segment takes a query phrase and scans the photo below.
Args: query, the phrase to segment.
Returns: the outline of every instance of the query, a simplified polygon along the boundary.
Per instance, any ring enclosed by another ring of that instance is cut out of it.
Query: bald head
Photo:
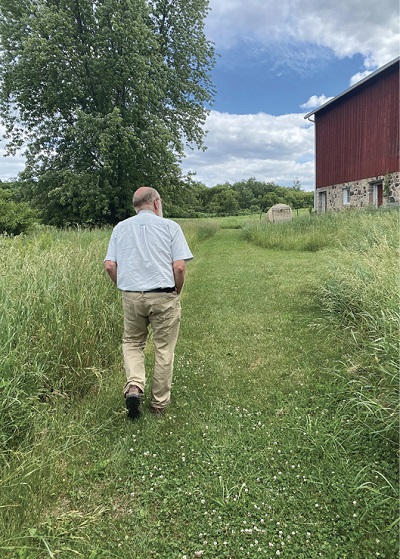
[[[151,207],[153,203],[159,196],[158,192],[152,188],[143,186],[138,189],[134,194],[133,199],[133,204],[136,211],[138,211],[145,206]]]
[[[133,196],[133,205],[137,214],[140,210],[147,209],[154,211],[158,215],[162,216],[161,199],[159,193],[155,189],[150,187],[143,186],[136,190]]]

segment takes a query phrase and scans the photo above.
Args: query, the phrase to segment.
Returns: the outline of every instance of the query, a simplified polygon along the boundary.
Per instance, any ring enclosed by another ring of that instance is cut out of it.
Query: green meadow
[[[367,210],[317,216],[302,213],[289,224],[267,224],[257,216],[213,219],[180,220],[195,258],[187,267],[187,278],[182,295],[182,325],[176,353],[172,404],[163,418],[149,415],[147,393],[140,421],[127,421],[122,394],[124,375],[121,350],[122,312],[119,294],[102,270],[110,230],[38,230],[29,236],[1,237],[0,306],[0,557],[7,559],[114,559],[242,559],[246,558],[327,559],[392,559],[398,555],[398,512],[399,212]],[[150,341],[145,360],[151,377],[153,355]]]

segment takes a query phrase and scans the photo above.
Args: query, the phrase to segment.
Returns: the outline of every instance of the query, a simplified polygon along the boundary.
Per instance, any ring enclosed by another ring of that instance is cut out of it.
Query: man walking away
[[[148,336],[148,326],[151,325],[155,350],[155,361],[151,391],[150,411],[155,414],[163,414],[170,401],[175,346],[178,338],[181,315],[180,294],[185,280],[186,264],[193,257],[180,226],[172,220],[163,218],[161,198],[155,189],[148,187],[141,187],[134,193],[133,200],[136,215],[117,224],[112,232],[105,261],[105,270],[121,292],[124,316],[124,327],[122,346],[127,381],[124,388],[124,394],[129,419],[138,419],[141,413],[140,405],[144,393],[146,379],[144,361],[144,352]]]

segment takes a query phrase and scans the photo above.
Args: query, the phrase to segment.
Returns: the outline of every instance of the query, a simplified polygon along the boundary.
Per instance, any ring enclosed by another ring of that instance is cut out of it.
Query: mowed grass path
[[[188,264],[188,275],[182,299],[183,319],[177,350],[172,404],[165,418],[151,417],[145,405],[143,418],[134,424],[126,420],[121,395],[123,368],[114,369],[103,381],[100,392],[50,422],[35,451],[40,453],[52,448],[47,467],[42,469],[31,514],[25,511],[24,536],[27,547],[25,558],[82,556],[86,558],[169,559],[215,558],[219,559],[266,558],[284,557],[288,559],[364,559],[377,556],[391,558],[396,546],[385,531],[389,523],[384,510],[374,510],[374,493],[360,490],[366,479],[374,479],[376,466],[364,453],[347,452],[340,441],[340,425],[334,416],[340,397],[334,383],[336,363],[343,357],[343,332],[323,330],[324,314],[318,303],[317,284],[326,267],[325,254],[270,252],[242,241],[239,230],[221,230],[196,248],[194,261]],[[151,371],[152,358],[149,350],[146,361]]]
[[[257,410],[275,409],[281,393],[297,389],[320,370],[323,362],[332,358],[331,345],[320,340],[313,326],[320,317],[320,309],[315,307],[314,282],[319,279],[317,271],[323,261],[320,255],[301,253],[284,253],[276,251],[267,251],[242,241],[238,230],[221,230],[215,237],[201,245],[195,260],[188,264],[189,278],[184,297],[184,316],[179,353],[192,355],[194,359],[204,363],[207,380],[205,391],[211,402],[218,400],[221,405],[257,406]],[[333,355],[338,357],[337,348],[333,348]]]

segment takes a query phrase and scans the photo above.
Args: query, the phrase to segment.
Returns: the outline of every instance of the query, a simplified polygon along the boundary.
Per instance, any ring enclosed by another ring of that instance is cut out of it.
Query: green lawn
[[[176,357],[172,405],[163,419],[149,415],[145,402],[143,418],[132,424],[125,417],[122,389],[124,378],[119,342],[122,327],[118,294],[112,290],[97,263],[97,310],[102,321],[113,320],[111,339],[115,352],[92,379],[97,379],[85,398],[58,398],[50,414],[44,402],[42,416],[36,414],[30,437],[5,456],[2,482],[3,497],[0,510],[1,557],[27,559],[82,557],[86,559],[212,559],[274,558],[301,559],[368,559],[374,557],[393,559],[397,554],[396,511],[396,465],[390,443],[384,438],[347,436],[349,417],[341,411],[345,386],[339,374],[341,365],[352,350],[352,340],[327,314],[317,290],[332,263],[328,251],[302,252],[267,250],[245,241],[239,229],[220,229],[212,236],[193,244],[194,259],[188,266],[187,279],[182,297],[183,319]],[[107,243],[105,235],[91,257],[100,264]],[[109,350],[110,338],[97,340],[97,352],[101,354],[101,343]],[[148,350],[147,363],[151,371],[152,355]]]

